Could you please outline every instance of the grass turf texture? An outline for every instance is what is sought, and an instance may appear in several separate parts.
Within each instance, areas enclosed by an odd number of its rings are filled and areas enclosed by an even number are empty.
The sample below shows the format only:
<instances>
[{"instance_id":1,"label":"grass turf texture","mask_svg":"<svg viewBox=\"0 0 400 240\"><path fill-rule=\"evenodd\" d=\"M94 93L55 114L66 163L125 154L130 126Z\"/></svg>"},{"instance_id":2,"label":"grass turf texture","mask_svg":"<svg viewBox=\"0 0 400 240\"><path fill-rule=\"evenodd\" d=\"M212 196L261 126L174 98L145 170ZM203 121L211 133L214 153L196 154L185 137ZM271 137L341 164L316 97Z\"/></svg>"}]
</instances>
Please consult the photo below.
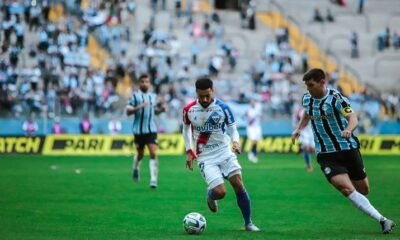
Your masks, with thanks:
<instances>
[{"instance_id":1,"label":"grass turf texture","mask_svg":"<svg viewBox=\"0 0 400 240\"><path fill-rule=\"evenodd\" d=\"M155 190L149 188L148 158L141 166L141 182L133 183L131 176L132 157L86 157L4 156L0 156L0 239L175 239L400 239L400 229L396 229L389 235L382 235L379 224L353 207L351 203L329 185L314 160L315 172L307 173L301 155L272 154L260 156L258 165L247 161L243 154L240 158L244 175L244 181L252 201L254 223L261 228L262 232L254 233L244 232L240 211L237 206L233 190L228 186L227 196L219 202L219 211L215 215L209 211L206 204L206 186L197 167L192 173L185 168L184 156L160 156L160 167L159 188ZM400 223L400 160L399 156L364 156L371 184L370 202L382 213ZM202 236L191 236L184 233L182 225L183 217L190 212L200 212L207 218L207 228ZM75 169L81 169L80 175L76 173Z\"/></svg>"}]
</instances>

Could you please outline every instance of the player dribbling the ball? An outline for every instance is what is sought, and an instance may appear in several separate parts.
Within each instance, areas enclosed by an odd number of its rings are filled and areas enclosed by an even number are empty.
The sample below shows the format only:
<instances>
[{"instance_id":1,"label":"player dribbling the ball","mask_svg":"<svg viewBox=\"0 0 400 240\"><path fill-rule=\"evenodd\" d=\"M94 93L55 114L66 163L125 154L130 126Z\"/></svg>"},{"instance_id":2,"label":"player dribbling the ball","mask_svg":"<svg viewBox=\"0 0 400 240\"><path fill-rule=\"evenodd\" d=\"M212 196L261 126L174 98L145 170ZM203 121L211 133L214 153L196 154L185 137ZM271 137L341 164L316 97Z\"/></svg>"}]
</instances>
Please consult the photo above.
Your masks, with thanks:
<instances>
[{"instance_id":1,"label":"player dribbling the ball","mask_svg":"<svg viewBox=\"0 0 400 240\"><path fill-rule=\"evenodd\" d=\"M207 201L209 209L213 212L217 212L217 200L224 198L226 194L226 189L224 183L224 178L228 180L233 188L236 194L237 203L241 211L244 221L246 231L260 231L260 229L252 223L251 216L251 208L250 199L242 180L241 167L234 152L240 154L239 135L236 126L234 117L228 105L213 96L213 83L211 79L207 78L201 78L196 81L196 87L197 99L185 106L183 110L183 134L185 142L185 147L187 156L186 165L189 170L193 170L193 164L196 159L202 175L208 185L208 192ZM233 149L230 148L230 140L232 140ZM229 135L227 135L226 130L228 131Z\"/></svg>"}]
</instances>

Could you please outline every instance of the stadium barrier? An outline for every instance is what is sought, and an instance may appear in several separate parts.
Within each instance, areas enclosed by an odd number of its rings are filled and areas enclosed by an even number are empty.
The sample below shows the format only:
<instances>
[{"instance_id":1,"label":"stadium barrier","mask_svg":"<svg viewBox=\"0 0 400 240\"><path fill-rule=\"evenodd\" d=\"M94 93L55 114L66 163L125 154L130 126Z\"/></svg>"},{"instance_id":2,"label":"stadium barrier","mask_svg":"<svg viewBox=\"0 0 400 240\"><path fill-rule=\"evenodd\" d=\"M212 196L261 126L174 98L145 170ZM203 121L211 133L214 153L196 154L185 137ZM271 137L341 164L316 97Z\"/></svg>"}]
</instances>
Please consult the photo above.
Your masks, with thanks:
<instances>
[{"instance_id":1,"label":"stadium barrier","mask_svg":"<svg viewBox=\"0 0 400 240\"><path fill-rule=\"evenodd\" d=\"M43 148L43 155L124 155L135 154L134 138L130 135L52 135L46 136L46 141ZM177 155L183 153L184 145L183 138L178 134L160 134L158 137L159 148L158 153L161 155Z\"/></svg>"},{"instance_id":2,"label":"stadium barrier","mask_svg":"<svg viewBox=\"0 0 400 240\"><path fill-rule=\"evenodd\" d=\"M7 136L0 136L0 156L8 154L32 154L55 155L101 155L114 156L135 154L134 140L132 135L50 135L41 137ZM400 135L360 135L359 138L361 146L361 152L364 154L377 155L400 155ZM265 153L295 153L299 152L300 148L298 141L293 146L290 136L268 136L259 141L258 148L259 151ZM183 154L185 149L183 138L180 134L159 134L158 138L159 146L158 155L176 155ZM241 145L246 153L251 149L251 144L244 136L241 140Z\"/></svg>"},{"instance_id":3,"label":"stadium barrier","mask_svg":"<svg viewBox=\"0 0 400 240\"><path fill-rule=\"evenodd\" d=\"M0 136L0 156L6 154L41 154L42 152L43 145L45 140L45 137L35 137L13 136L8 136L4 137Z\"/></svg>"}]
</instances>

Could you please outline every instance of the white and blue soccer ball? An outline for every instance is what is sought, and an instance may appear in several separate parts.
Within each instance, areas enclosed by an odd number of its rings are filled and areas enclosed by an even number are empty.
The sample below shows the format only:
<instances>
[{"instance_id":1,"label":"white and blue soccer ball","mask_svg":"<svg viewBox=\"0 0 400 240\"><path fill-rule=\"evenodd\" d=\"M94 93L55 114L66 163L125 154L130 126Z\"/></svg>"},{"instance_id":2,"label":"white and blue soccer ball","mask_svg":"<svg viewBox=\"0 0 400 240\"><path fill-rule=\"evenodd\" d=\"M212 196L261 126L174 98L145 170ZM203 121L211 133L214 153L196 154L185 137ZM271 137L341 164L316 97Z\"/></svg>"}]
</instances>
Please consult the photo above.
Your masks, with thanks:
<instances>
[{"instance_id":1,"label":"white and blue soccer ball","mask_svg":"<svg viewBox=\"0 0 400 240\"><path fill-rule=\"evenodd\" d=\"M184 217L183 222L183 226L185 231L189 234L199 234L203 233L206 227L206 220L204 216L199 213L195 212L191 212Z\"/></svg>"}]
</instances>

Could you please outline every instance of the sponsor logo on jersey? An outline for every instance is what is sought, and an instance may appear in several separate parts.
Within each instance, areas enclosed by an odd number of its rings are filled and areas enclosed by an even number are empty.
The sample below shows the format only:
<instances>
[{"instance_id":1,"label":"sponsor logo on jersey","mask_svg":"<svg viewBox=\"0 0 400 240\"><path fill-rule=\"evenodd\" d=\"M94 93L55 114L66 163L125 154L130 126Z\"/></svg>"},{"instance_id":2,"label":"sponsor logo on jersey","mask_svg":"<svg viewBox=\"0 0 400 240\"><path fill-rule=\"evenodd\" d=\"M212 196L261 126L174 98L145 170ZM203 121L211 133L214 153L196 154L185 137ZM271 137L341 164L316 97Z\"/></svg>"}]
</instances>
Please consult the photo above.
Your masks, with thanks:
<instances>
[{"instance_id":1,"label":"sponsor logo on jersey","mask_svg":"<svg viewBox=\"0 0 400 240\"><path fill-rule=\"evenodd\" d=\"M208 145L208 144L204 146L202 146L203 148L204 150L204 148L208 150L212 150L219 147L221 145L219 143L216 143L212 144Z\"/></svg>"},{"instance_id":2,"label":"sponsor logo on jersey","mask_svg":"<svg viewBox=\"0 0 400 240\"><path fill-rule=\"evenodd\" d=\"M222 118L221 115L216 112L212 113L210 117L215 124L219 123L219 122L221 119Z\"/></svg>"},{"instance_id":3,"label":"sponsor logo on jersey","mask_svg":"<svg viewBox=\"0 0 400 240\"><path fill-rule=\"evenodd\" d=\"M218 123L216 124L208 123L208 121L205 125L201 126L196 126L194 127L196 131L203 132L208 132L218 130L222 128L222 123Z\"/></svg>"}]
</instances>

